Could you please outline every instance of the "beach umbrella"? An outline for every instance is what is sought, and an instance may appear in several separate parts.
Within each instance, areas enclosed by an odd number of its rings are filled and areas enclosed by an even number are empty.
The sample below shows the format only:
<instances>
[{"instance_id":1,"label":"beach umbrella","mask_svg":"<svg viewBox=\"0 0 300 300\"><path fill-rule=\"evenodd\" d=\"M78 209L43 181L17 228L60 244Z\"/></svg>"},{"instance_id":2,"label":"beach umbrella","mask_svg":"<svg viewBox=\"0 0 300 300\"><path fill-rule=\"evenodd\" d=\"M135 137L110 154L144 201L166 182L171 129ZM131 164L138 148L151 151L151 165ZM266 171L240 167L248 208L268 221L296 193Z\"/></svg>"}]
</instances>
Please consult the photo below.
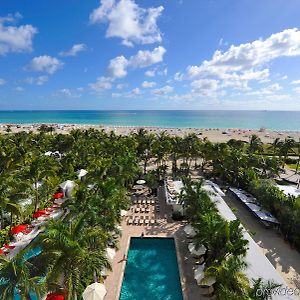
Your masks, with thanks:
<instances>
[{"instance_id":1,"label":"beach umbrella","mask_svg":"<svg viewBox=\"0 0 300 300\"><path fill-rule=\"evenodd\" d=\"M52 294L48 294L45 300L63 300L66 298L62 295L51 293Z\"/></svg>"},{"instance_id":2,"label":"beach umbrella","mask_svg":"<svg viewBox=\"0 0 300 300\"><path fill-rule=\"evenodd\" d=\"M106 255L109 260L112 261L116 253L115 249L111 248L106 248Z\"/></svg>"},{"instance_id":3,"label":"beach umbrella","mask_svg":"<svg viewBox=\"0 0 300 300\"><path fill-rule=\"evenodd\" d=\"M204 277L204 272L205 264L203 264L201 265L197 268L194 271L194 277L197 282L198 285Z\"/></svg>"},{"instance_id":4,"label":"beach umbrella","mask_svg":"<svg viewBox=\"0 0 300 300\"><path fill-rule=\"evenodd\" d=\"M64 190L66 190L74 187L75 184L74 181L68 180L64 182L62 182L59 186Z\"/></svg>"},{"instance_id":5,"label":"beach umbrella","mask_svg":"<svg viewBox=\"0 0 300 300\"><path fill-rule=\"evenodd\" d=\"M14 249L15 247L15 246L7 244L4 244L3 247L7 249Z\"/></svg>"},{"instance_id":6,"label":"beach umbrella","mask_svg":"<svg viewBox=\"0 0 300 300\"><path fill-rule=\"evenodd\" d=\"M51 156L52 154L52 152L50 151L48 151L43 154L46 156Z\"/></svg>"},{"instance_id":7,"label":"beach umbrella","mask_svg":"<svg viewBox=\"0 0 300 300\"><path fill-rule=\"evenodd\" d=\"M145 180L141 179L135 182L139 185L145 184L147 182Z\"/></svg>"},{"instance_id":8,"label":"beach umbrella","mask_svg":"<svg viewBox=\"0 0 300 300\"><path fill-rule=\"evenodd\" d=\"M41 186L42 186L43 183L40 181L37 182L32 184L33 189L37 189Z\"/></svg>"},{"instance_id":9,"label":"beach umbrella","mask_svg":"<svg viewBox=\"0 0 300 300\"><path fill-rule=\"evenodd\" d=\"M192 238L193 237L197 234L194 228L189 224L185 226L184 229L185 232L187 236Z\"/></svg>"},{"instance_id":10,"label":"beach umbrella","mask_svg":"<svg viewBox=\"0 0 300 300\"><path fill-rule=\"evenodd\" d=\"M107 292L105 287L104 284L98 283L97 282L87 286L87 287L83 293L83 295L82 295L84 300L103 300Z\"/></svg>"},{"instance_id":11,"label":"beach umbrella","mask_svg":"<svg viewBox=\"0 0 300 300\"><path fill-rule=\"evenodd\" d=\"M0 249L0 255L4 255L5 253L6 252L2 249Z\"/></svg>"},{"instance_id":12,"label":"beach umbrella","mask_svg":"<svg viewBox=\"0 0 300 300\"><path fill-rule=\"evenodd\" d=\"M205 254L207 250L202 244L197 250L196 247L194 243L190 243L188 246L188 248L191 254L197 256L201 256Z\"/></svg>"},{"instance_id":13,"label":"beach umbrella","mask_svg":"<svg viewBox=\"0 0 300 300\"><path fill-rule=\"evenodd\" d=\"M57 199L63 198L64 196L64 194L59 192L55 193L52 197L52 198Z\"/></svg>"},{"instance_id":14,"label":"beach umbrella","mask_svg":"<svg viewBox=\"0 0 300 300\"><path fill-rule=\"evenodd\" d=\"M28 228L28 224L21 224L19 225L18 225L14 227L11 228L11 232L12 234L16 234L20 233L24 231Z\"/></svg>"},{"instance_id":15,"label":"beach umbrella","mask_svg":"<svg viewBox=\"0 0 300 300\"><path fill-rule=\"evenodd\" d=\"M146 188L142 185L135 185L134 184L133 189L140 190Z\"/></svg>"},{"instance_id":16,"label":"beach umbrella","mask_svg":"<svg viewBox=\"0 0 300 300\"><path fill-rule=\"evenodd\" d=\"M126 216L128 212L129 211L123 210L121 210L120 213L121 217Z\"/></svg>"},{"instance_id":17,"label":"beach umbrella","mask_svg":"<svg viewBox=\"0 0 300 300\"><path fill-rule=\"evenodd\" d=\"M77 171L78 177L80 179L86 175L87 175L88 171L84 169L81 169Z\"/></svg>"}]
</instances>

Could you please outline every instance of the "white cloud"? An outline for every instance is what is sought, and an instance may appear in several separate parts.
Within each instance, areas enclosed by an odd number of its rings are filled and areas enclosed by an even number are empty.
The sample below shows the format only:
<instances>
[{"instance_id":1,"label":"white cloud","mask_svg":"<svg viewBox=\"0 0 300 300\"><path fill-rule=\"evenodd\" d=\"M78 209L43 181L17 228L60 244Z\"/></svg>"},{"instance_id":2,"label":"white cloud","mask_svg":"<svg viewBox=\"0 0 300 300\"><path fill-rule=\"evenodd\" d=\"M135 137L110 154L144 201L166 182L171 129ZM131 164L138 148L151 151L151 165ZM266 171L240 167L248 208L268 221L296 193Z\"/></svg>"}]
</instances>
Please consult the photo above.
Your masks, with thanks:
<instances>
[{"instance_id":1,"label":"white cloud","mask_svg":"<svg viewBox=\"0 0 300 300\"><path fill-rule=\"evenodd\" d=\"M132 56L131 56L129 61L131 66L135 68L140 68L147 67L149 66L160 62L163 61L163 57L166 51L165 47L159 46L152 51L144 50L140 50L136 55Z\"/></svg>"},{"instance_id":2,"label":"white cloud","mask_svg":"<svg viewBox=\"0 0 300 300\"><path fill-rule=\"evenodd\" d=\"M184 74L180 72L176 72L178 73L175 73L174 78L175 81L180 81L184 80Z\"/></svg>"},{"instance_id":3,"label":"white cloud","mask_svg":"<svg viewBox=\"0 0 300 300\"><path fill-rule=\"evenodd\" d=\"M145 72L145 76L150 77L155 77L155 70L149 70Z\"/></svg>"},{"instance_id":4,"label":"white cloud","mask_svg":"<svg viewBox=\"0 0 300 300\"><path fill-rule=\"evenodd\" d=\"M166 51L164 47L158 46L160 47L155 48L151 51L147 50L142 51L142 49L128 59L123 56L119 56L115 58L110 60L107 70L108 74L111 78L121 78L127 76L127 68L131 67L132 68L142 68L147 67L160 62L163 61L163 57Z\"/></svg>"},{"instance_id":5,"label":"white cloud","mask_svg":"<svg viewBox=\"0 0 300 300\"><path fill-rule=\"evenodd\" d=\"M292 90L294 91L299 94L300 94L300 87L297 87Z\"/></svg>"},{"instance_id":6,"label":"white cloud","mask_svg":"<svg viewBox=\"0 0 300 300\"><path fill-rule=\"evenodd\" d=\"M156 72L159 74L157 75L166 76L168 73L168 69L166 68L161 71Z\"/></svg>"},{"instance_id":7,"label":"white cloud","mask_svg":"<svg viewBox=\"0 0 300 300\"><path fill-rule=\"evenodd\" d=\"M46 55L41 56L35 57L31 60L31 61L27 68L28 70L33 71L41 72L45 72L49 74L54 74L55 72L63 67L64 63L58 59L57 58Z\"/></svg>"},{"instance_id":8,"label":"white cloud","mask_svg":"<svg viewBox=\"0 0 300 300\"><path fill-rule=\"evenodd\" d=\"M203 96L207 96L211 97L212 96L216 96L216 93L219 89L220 88L218 80L210 79L198 79L200 80L196 80L191 83L192 91L192 93L196 93Z\"/></svg>"},{"instance_id":9,"label":"white cloud","mask_svg":"<svg viewBox=\"0 0 300 300\"><path fill-rule=\"evenodd\" d=\"M66 98L80 98L82 95L78 93L67 88L63 88L65 89L61 89L56 96L62 96Z\"/></svg>"},{"instance_id":10,"label":"white cloud","mask_svg":"<svg viewBox=\"0 0 300 300\"><path fill-rule=\"evenodd\" d=\"M282 89L282 88L277 82L259 90L247 93L247 95L254 95L261 96L270 95L274 96L275 93Z\"/></svg>"},{"instance_id":11,"label":"white cloud","mask_svg":"<svg viewBox=\"0 0 300 300\"><path fill-rule=\"evenodd\" d=\"M39 76L35 78L33 77L29 77L25 78L24 82L28 84L33 84L42 85L48 81L49 77L44 75L40 76Z\"/></svg>"},{"instance_id":12,"label":"white cloud","mask_svg":"<svg viewBox=\"0 0 300 300\"><path fill-rule=\"evenodd\" d=\"M6 80L0 78L0 86L6 84Z\"/></svg>"},{"instance_id":13,"label":"white cloud","mask_svg":"<svg viewBox=\"0 0 300 300\"><path fill-rule=\"evenodd\" d=\"M18 92L23 92L24 90L24 88L19 86L14 89Z\"/></svg>"},{"instance_id":14,"label":"white cloud","mask_svg":"<svg viewBox=\"0 0 300 300\"><path fill-rule=\"evenodd\" d=\"M0 55L4 55L10 52L28 52L32 51L32 44L35 34L39 31L31 25L25 25L17 26L7 25L7 23L14 22L22 16L18 13L14 15L14 16L10 15L0 18Z\"/></svg>"},{"instance_id":15,"label":"white cloud","mask_svg":"<svg viewBox=\"0 0 300 300\"><path fill-rule=\"evenodd\" d=\"M74 44L70 50L65 52L60 52L60 56L77 56L78 53L84 51L88 50L87 49L87 46L85 44L81 43L82 44Z\"/></svg>"},{"instance_id":16,"label":"white cloud","mask_svg":"<svg viewBox=\"0 0 300 300\"><path fill-rule=\"evenodd\" d=\"M142 94L141 90L139 88L135 88L131 90L126 96L128 98L134 98Z\"/></svg>"},{"instance_id":17,"label":"white cloud","mask_svg":"<svg viewBox=\"0 0 300 300\"><path fill-rule=\"evenodd\" d=\"M106 37L118 37L122 39L122 44L128 46L133 46L133 43L142 44L148 44L162 41L161 34L157 25L157 20L164 8L161 6L154 8L153 7L145 9L138 6L134 0L122 0L118 1L112 0L100 0L100 6L93 11L90 15L90 23L108 23L108 27L106 33Z\"/></svg>"},{"instance_id":18,"label":"white cloud","mask_svg":"<svg viewBox=\"0 0 300 300\"><path fill-rule=\"evenodd\" d=\"M156 86L156 82L153 82L145 81L142 83L142 87L145 88L151 88Z\"/></svg>"},{"instance_id":19,"label":"white cloud","mask_svg":"<svg viewBox=\"0 0 300 300\"><path fill-rule=\"evenodd\" d=\"M274 34L264 40L260 39L250 43L242 44L238 46L233 45L224 53L218 50L215 52L211 60L206 60L199 66L192 66L188 67L188 75L193 78L198 76L209 75L218 75L229 72L241 72L258 67L276 58L286 56L300 56L300 31L295 28L293 29L287 29L281 32Z\"/></svg>"},{"instance_id":20,"label":"white cloud","mask_svg":"<svg viewBox=\"0 0 300 300\"><path fill-rule=\"evenodd\" d=\"M96 92L101 92L105 90L108 90L112 88L112 79L108 77L105 77L101 76L103 77L98 77L96 83L93 83L89 84L89 87Z\"/></svg>"},{"instance_id":21,"label":"white cloud","mask_svg":"<svg viewBox=\"0 0 300 300\"><path fill-rule=\"evenodd\" d=\"M117 90L118 88L119 90L124 88L125 86L126 88L126 84L117 84L116 86Z\"/></svg>"},{"instance_id":22,"label":"white cloud","mask_svg":"<svg viewBox=\"0 0 300 300\"><path fill-rule=\"evenodd\" d=\"M121 78L126 76L127 74L127 70L126 70L129 64L129 61L123 56L119 56L111 60L107 69L108 73L109 76L113 78Z\"/></svg>"},{"instance_id":23,"label":"white cloud","mask_svg":"<svg viewBox=\"0 0 300 300\"><path fill-rule=\"evenodd\" d=\"M295 85L300 84L300 80L295 80L290 83L294 85L295 83Z\"/></svg>"},{"instance_id":24,"label":"white cloud","mask_svg":"<svg viewBox=\"0 0 300 300\"><path fill-rule=\"evenodd\" d=\"M172 92L173 92L174 88L168 85L165 86L161 88L152 90L152 92L154 95L163 96L168 94Z\"/></svg>"}]
</instances>

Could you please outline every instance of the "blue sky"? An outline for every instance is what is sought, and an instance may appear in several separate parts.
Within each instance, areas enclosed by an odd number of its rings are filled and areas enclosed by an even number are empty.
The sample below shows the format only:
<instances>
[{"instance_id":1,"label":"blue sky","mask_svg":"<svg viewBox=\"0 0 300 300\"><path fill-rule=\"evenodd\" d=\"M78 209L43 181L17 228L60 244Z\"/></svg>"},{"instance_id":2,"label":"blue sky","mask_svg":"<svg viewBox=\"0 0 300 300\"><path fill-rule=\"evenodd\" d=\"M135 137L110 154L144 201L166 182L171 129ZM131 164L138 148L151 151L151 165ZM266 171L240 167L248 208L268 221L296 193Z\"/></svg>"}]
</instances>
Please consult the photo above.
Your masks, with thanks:
<instances>
[{"instance_id":1,"label":"blue sky","mask_svg":"<svg viewBox=\"0 0 300 300\"><path fill-rule=\"evenodd\" d=\"M0 7L0 110L27 109L232 109L300 110L300 20L299 16L300 4L299 0L174 0L170 1L106 0L60 0L42 1L2 0Z\"/></svg>"}]
</instances>

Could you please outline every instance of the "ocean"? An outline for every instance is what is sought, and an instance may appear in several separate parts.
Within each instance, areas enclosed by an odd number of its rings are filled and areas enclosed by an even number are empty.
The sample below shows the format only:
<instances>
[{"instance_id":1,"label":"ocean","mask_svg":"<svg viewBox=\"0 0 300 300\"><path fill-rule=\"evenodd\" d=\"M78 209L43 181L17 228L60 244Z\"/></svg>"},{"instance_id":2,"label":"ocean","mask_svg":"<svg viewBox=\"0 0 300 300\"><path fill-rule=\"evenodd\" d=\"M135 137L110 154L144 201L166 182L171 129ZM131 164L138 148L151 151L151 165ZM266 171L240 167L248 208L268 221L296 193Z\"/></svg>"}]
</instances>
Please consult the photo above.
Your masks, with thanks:
<instances>
[{"instance_id":1,"label":"ocean","mask_svg":"<svg viewBox=\"0 0 300 300\"><path fill-rule=\"evenodd\" d=\"M230 128L259 129L263 127L272 130L283 130L300 131L300 111L214 111L210 110L180 111L158 111L154 110L150 111L114 111L81 111L77 110L75 111L0 111L0 123L8 124L9 123L21 124L46 123L71 124L111 125L114 126L152 126L170 128L168 127L189 128Z\"/></svg>"}]
</instances>

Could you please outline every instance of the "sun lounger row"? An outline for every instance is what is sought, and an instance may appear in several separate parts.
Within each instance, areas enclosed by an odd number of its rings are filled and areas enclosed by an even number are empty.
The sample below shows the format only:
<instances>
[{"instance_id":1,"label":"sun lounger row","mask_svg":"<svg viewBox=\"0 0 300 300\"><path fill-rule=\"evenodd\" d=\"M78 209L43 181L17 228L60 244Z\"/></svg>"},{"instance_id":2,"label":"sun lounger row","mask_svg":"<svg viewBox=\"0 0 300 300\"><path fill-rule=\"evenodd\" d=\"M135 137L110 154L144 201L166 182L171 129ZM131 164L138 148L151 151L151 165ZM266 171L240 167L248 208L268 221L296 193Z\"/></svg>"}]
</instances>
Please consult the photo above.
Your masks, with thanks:
<instances>
[{"instance_id":1,"label":"sun lounger row","mask_svg":"<svg viewBox=\"0 0 300 300\"><path fill-rule=\"evenodd\" d=\"M153 218L151 218L151 219L146 216L145 215L145 219L143 216L138 216L140 217L130 217L127 222L128 225L154 225L156 224L156 220Z\"/></svg>"},{"instance_id":2,"label":"sun lounger row","mask_svg":"<svg viewBox=\"0 0 300 300\"><path fill-rule=\"evenodd\" d=\"M135 204L155 204L155 200L133 200L132 203Z\"/></svg>"}]
</instances>

